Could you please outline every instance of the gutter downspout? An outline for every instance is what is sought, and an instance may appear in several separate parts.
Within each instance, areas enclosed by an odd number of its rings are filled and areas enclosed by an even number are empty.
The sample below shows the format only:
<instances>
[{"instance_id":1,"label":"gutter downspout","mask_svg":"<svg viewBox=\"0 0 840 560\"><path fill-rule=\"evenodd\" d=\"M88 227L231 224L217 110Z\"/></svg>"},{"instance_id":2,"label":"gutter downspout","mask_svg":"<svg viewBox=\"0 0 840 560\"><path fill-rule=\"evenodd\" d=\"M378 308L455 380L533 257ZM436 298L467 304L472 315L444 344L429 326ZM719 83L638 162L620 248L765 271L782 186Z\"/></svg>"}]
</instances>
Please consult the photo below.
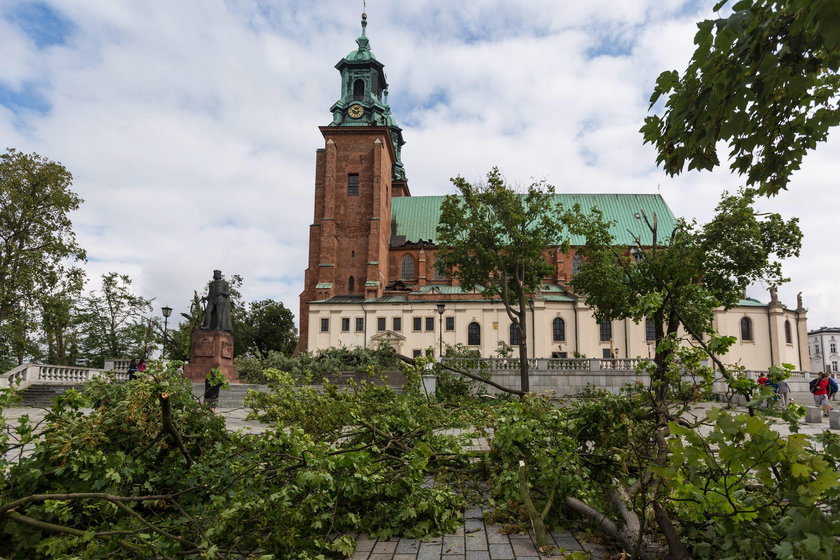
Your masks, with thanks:
<instances>
[{"instance_id":1,"label":"gutter downspout","mask_svg":"<svg viewBox=\"0 0 840 560\"><path fill-rule=\"evenodd\" d=\"M363 314L363 327L364 325L363 334L363 343L364 348L367 348L367 329L368 325L367 318L367 311L365 307L363 300L360 304Z\"/></svg>"},{"instance_id":2,"label":"gutter downspout","mask_svg":"<svg viewBox=\"0 0 840 560\"><path fill-rule=\"evenodd\" d=\"M628 327L627 318L625 318L624 321L625 355L625 359L629 359L629 350Z\"/></svg>"},{"instance_id":3,"label":"gutter downspout","mask_svg":"<svg viewBox=\"0 0 840 560\"><path fill-rule=\"evenodd\" d=\"M575 355L572 357L577 357L579 354L579 330L578 319L577 300L573 301L574 320L575 342Z\"/></svg>"},{"instance_id":4,"label":"gutter downspout","mask_svg":"<svg viewBox=\"0 0 840 560\"><path fill-rule=\"evenodd\" d=\"M535 321L534 302L533 297L530 301L531 315L531 320L532 326L531 330L532 336L532 354L531 358L536 360L536 338Z\"/></svg>"},{"instance_id":5,"label":"gutter downspout","mask_svg":"<svg viewBox=\"0 0 840 560\"><path fill-rule=\"evenodd\" d=\"M767 308L768 328L769 345L770 355L771 367L776 365L774 355L773 349L772 328L772 324L771 318L770 307L769 304Z\"/></svg>"}]
</instances>

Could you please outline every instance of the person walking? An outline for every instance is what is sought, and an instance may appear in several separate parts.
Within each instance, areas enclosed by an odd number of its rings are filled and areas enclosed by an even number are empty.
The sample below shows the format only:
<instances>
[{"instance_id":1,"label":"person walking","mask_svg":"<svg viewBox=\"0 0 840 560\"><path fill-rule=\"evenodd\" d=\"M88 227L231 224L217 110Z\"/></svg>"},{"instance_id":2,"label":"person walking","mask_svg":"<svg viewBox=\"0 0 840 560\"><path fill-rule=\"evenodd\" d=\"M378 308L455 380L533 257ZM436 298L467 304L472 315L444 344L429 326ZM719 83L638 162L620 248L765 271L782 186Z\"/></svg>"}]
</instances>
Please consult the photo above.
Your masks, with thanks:
<instances>
[{"instance_id":1,"label":"person walking","mask_svg":"<svg viewBox=\"0 0 840 560\"><path fill-rule=\"evenodd\" d=\"M836 373L833 372L829 374L829 395L828 397L830 401L834 401L838 391L838 384L836 376Z\"/></svg>"},{"instance_id":2,"label":"person walking","mask_svg":"<svg viewBox=\"0 0 840 560\"><path fill-rule=\"evenodd\" d=\"M137 373L141 373L145 372L147 368L145 360L142 357L137 364Z\"/></svg>"},{"instance_id":3,"label":"person walking","mask_svg":"<svg viewBox=\"0 0 840 560\"><path fill-rule=\"evenodd\" d=\"M776 392L779 397L782 407L787 407L790 402L790 396L791 390L789 384L784 380L780 380L776 385Z\"/></svg>"},{"instance_id":4,"label":"person walking","mask_svg":"<svg viewBox=\"0 0 840 560\"><path fill-rule=\"evenodd\" d=\"M137 364L136 360L132 359L129 364L128 369L127 371L129 380L133 380L136 379L137 365Z\"/></svg>"},{"instance_id":5,"label":"person walking","mask_svg":"<svg viewBox=\"0 0 840 560\"><path fill-rule=\"evenodd\" d=\"M830 385L828 373L823 372L818 379L813 380L809 385L814 398L815 406L822 408L823 416L829 416L829 412L831 407L828 397Z\"/></svg>"}]
</instances>

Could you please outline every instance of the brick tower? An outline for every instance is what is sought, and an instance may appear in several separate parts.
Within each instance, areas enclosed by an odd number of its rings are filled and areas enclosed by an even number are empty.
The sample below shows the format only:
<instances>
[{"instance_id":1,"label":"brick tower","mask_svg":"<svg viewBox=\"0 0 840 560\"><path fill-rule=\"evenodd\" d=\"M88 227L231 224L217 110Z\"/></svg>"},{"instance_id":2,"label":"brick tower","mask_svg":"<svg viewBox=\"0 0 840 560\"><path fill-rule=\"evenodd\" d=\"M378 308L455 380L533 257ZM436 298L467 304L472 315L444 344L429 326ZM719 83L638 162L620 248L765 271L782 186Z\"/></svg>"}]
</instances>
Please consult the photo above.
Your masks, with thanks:
<instances>
[{"instance_id":1,"label":"brick tower","mask_svg":"<svg viewBox=\"0 0 840 560\"><path fill-rule=\"evenodd\" d=\"M297 352L308 350L309 302L341 297L363 300L380 298L387 279L392 196L410 196L400 155L403 143L402 131L393 120L387 99L387 83L383 65L372 54L366 34L366 15L362 14L362 34L356 41L358 47L336 64L341 76L341 95L331 108L333 119L330 125L319 127L325 141L324 148L316 150L314 221L310 227L308 267L305 272L305 285L300 297L300 336Z\"/></svg>"}]
</instances>

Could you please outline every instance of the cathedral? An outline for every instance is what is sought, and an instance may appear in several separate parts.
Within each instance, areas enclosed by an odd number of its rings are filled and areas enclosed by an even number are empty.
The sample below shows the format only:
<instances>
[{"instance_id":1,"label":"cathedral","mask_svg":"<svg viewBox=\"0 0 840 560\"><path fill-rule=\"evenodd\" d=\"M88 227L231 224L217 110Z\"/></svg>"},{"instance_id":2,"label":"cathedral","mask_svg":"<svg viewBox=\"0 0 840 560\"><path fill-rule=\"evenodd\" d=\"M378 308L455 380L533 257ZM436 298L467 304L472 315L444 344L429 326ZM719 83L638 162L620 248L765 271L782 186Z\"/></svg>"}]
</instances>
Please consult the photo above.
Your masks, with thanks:
<instances>
[{"instance_id":1,"label":"cathedral","mask_svg":"<svg viewBox=\"0 0 840 560\"><path fill-rule=\"evenodd\" d=\"M367 20L363 13L357 47L335 65L340 74L340 98L331 106L332 122L320 128L325 144L315 152L314 218L309 235L309 255L304 288L300 296L300 339L298 351L312 351L332 347L373 347L387 343L404 355L438 354L448 346L462 345L490 358L506 345L517 346L517 333L500 303L483 297L479 292L465 290L435 269L436 233L443 196L412 196L400 154L405 142L388 104L388 86L383 64L373 55L366 33ZM569 252L549 246L545 253L555 270L529 302L529 353L535 358L562 358L581 357L615 359L648 358L654 354L652 325L625 320L597 323L584 298L574 294L568 284L580 263L573 238ZM746 298L736 308L716 313L714 326L721 334L734 336L739 340L726 357L728 363L739 363L749 370L766 370L768 366L791 362L798 371L809 371L806 311L799 302L795 310L786 307L773 295L769 304ZM651 237L640 217L656 215L660 228L672 228L676 218L660 195L640 194L555 194L557 201L565 206L598 207L614 225L617 244L632 246L637 235L643 243Z\"/></svg>"}]
</instances>

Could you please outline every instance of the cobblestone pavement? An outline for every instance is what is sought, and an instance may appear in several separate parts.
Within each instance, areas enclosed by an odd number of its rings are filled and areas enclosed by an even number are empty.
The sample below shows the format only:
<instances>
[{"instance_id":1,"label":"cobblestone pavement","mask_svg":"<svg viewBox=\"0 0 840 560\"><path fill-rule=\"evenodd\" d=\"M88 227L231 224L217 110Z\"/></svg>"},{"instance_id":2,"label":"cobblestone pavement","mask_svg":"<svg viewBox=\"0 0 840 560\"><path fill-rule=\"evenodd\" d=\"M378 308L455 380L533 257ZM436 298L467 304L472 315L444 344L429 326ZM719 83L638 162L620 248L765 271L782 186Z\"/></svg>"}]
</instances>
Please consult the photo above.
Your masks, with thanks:
<instances>
[{"instance_id":1,"label":"cobblestone pavement","mask_svg":"<svg viewBox=\"0 0 840 560\"><path fill-rule=\"evenodd\" d=\"M566 553L581 551L589 552L593 560L605 557L604 549L598 545L579 542L571 532L551 532L549 544L555 547L552 557L540 553L535 546L530 535L508 535L500 532L501 526L486 523L484 516L490 513L477 506L466 509L464 525L454 533L435 538L420 540L402 538L398 539L378 540L361 535L357 539L357 550L350 560L534 560L546 558L560 559Z\"/></svg>"}]
</instances>

